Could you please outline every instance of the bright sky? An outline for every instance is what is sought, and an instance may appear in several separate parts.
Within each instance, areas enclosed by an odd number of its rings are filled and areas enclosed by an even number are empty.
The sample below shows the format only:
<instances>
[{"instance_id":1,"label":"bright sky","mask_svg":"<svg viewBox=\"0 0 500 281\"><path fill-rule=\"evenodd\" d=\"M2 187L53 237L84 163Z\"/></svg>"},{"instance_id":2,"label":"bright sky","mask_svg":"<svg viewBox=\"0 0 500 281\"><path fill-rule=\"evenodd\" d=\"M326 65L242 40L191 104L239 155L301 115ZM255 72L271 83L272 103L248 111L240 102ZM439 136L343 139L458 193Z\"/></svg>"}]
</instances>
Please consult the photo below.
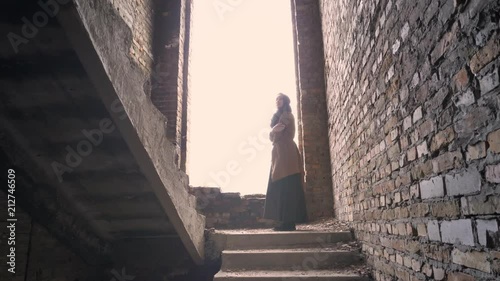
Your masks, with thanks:
<instances>
[{"instance_id":1,"label":"bright sky","mask_svg":"<svg viewBox=\"0 0 500 281\"><path fill-rule=\"evenodd\" d=\"M268 138L271 117L275 110L275 97L280 92L287 94L292 100L292 111L296 118L296 90L290 0L203 0L195 1L192 14L193 20L191 39L192 49L190 67L191 82L190 89L191 100L190 109L190 141L188 151L188 172L191 186L221 187L223 192L239 192L243 195L260 193L265 194L268 182L272 146Z\"/></svg>"}]
</instances>

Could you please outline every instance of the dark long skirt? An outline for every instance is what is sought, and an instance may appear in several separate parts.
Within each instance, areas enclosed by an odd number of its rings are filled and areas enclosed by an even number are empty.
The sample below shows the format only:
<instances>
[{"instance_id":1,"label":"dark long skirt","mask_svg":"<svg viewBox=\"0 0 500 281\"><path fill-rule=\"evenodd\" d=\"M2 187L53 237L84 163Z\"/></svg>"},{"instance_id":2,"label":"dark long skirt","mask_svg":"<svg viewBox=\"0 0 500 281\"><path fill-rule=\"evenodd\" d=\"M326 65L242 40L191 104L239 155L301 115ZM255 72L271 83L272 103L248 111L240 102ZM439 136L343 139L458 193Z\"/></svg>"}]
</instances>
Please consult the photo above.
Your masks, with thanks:
<instances>
[{"instance_id":1,"label":"dark long skirt","mask_svg":"<svg viewBox=\"0 0 500 281\"><path fill-rule=\"evenodd\" d=\"M290 222L301 223L307 221L307 215L304 192L302 186L301 174L297 173L273 182L269 178L264 211L264 218L285 222Z\"/></svg>"}]
</instances>

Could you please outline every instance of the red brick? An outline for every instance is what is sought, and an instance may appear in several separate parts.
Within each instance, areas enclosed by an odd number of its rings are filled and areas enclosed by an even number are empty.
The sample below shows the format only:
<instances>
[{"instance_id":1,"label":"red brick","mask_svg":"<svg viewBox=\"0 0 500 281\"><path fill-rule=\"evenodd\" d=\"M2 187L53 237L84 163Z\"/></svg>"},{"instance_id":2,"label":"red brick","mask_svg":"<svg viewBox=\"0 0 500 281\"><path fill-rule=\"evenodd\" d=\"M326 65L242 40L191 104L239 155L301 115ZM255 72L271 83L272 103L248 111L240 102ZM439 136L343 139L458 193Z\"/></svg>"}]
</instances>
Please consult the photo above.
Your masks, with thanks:
<instances>
[{"instance_id":1,"label":"red brick","mask_svg":"<svg viewBox=\"0 0 500 281\"><path fill-rule=\"evenodd\" d=\"M500 183L500 164L496 164L498 165L490 165L486 166L486 170L485 175L487 181L494 183Z\"/></svg>"},{"instance_id":2,"label":"red brick","mask_svg":"<svg viewBox=\"0 0 500 281\"><path fill-rule=\"evenodd\" d=\"M449 201L437 202L431 204L431 215L436 218L449 218L458 217L460 214L460 208L458 200L453 200Z\"/></svg>"},{"instance_id":3,"label":"red brick","mask_svg":"<svg viewBox=\"0 0 500 281\"><path fill-rule=\"evenodd\" d=\"M462 68L453 78L454 86L456 91L461 91L465 90L469 86L470 80L470 76L466 68Z\"/></svg>"},{"instance_id":4,"label":"red brick","mask_svg":"<svg viewBox=\"0 0 500 281\"><path fill-rule=\"evenodd\" d=\"M454 168L458 168L462 166L463 162L463 158L461 153L459 152L461 151L454 151L452 152L447 152L440 155L432 160L433 171L436 173L440 173Z\"/></svg>"},{"instance_id":5,"label":"red brick","mask_svg":"<svg viewBox=\"0 0 500 281\"><path fill-rule=\"evenodd\" d=\"M467 156L467 161L475 160L477 159L484 158L486 155L486 147L485 142L480 142L478 143L473 145L469 145L467 149L466 158Z\"/></svg>"},{"instance_id":6,"label":"red brick","mask_svg":"<svg viewBox=\"0 0 500 281\"><path fill-rule=\"evenodd\" d=\"M458 272L451 272L453 273L449 273L446 280L449 281L473 281L477 280L472 276L464 273Z\"/></svg>"},{"instance_id":7,"label":"red brick","mask_svg":"<svg viewBox=\"0 0 500 281\"><path fill-rule=\"evenodd\" d=\"M430 134L434 129L434 123L436 123L432 120L428 119L418 127L418 131L420 139L421 138L423 138Z\"/></svg>"},{"instance_id":8,"label":"red brick","mask_svg":"<svg viewBox=\"0 0 500 281\"><path fill-rule=\"evenodd\" d=\"M487 138L489 146L489 150L493 152L494 153L500 153L500 129L489 133Z\"/></svg>"},{"instance_id":9,"label":"red brick","mask_svg":"<svg viewBox=\"0 0 500 281\"><path fill-rule=\"evenodd\" d=\"M450 126L436 134L432 139L431 146L431 151L433 152L440 149L451 142L455 137L455 133L453 127Z\"/></svg>"},{"instance_id":10,"label":"red brick","mask_svg":"<svg viewBox=\"0 0 500 281\"><path fill-rule=\"evenodd\" d=\"M470 66L472 73L477 74L484 66L490 62L500 54L500 38L497 36L493 36L484 47L477 52L471 59Z\"/></svg>"}]
</instances>

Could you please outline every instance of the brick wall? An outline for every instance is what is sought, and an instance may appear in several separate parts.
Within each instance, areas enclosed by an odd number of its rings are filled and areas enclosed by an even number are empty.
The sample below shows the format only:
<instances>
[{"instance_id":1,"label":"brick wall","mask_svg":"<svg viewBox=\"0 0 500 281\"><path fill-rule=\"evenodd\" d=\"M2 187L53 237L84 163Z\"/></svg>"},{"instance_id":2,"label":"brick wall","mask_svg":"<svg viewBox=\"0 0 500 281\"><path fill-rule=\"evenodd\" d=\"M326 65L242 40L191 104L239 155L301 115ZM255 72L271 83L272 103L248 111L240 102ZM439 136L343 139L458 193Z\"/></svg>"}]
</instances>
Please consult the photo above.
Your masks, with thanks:
<instances>
[{"instance_id":1,"label":"brick wall","mask_svg":"<svg viewBox=\"0 0 500 281\"><path fill-rule=\"evenodd\" d=\"M330 157L328 147L327 110L324 102L325 98L325 89L323 63L323 55L321 25L321 20L319 15L318 2L311 0L301 1L292 1L292 19L294 30L296 65L296 75L298 91L298 110L297 117L299 121L298 131L299 135L299 147L304 162L306 203L310 220L318 218L332 216L333 200L331 186L331 176Z\"/></svg>"},{"instance_id":2,"label":"brick wall","mask_svg":"<svg viewBox=\"0 0 500 281\"><path fill-rule=\"evenodd\" d=\"M145 71L149 74L151 72L153 59L153 23L154 5L153 0L113 0L110 1L115 9L132 31L133 39L130 49L131 58Z\"/></svg>"},{"instance_id":3,"label":"brick wall","mask_svg":"<svg viewBox=\"0 0 500 281\"><path fill-rule=\"evenodd\" d=\"M151 75L151 99L155 106L167 117L166 132L167 136L176 146L176 164L185 172L187 144L185 140L187 135L187 88L185 84L187 77L187 57L189 45L189 35L190 17L192 0L161 1L149 0L135 0L131 1L119 0L112 0L111 2L118 14L131 29L133 38L130 49L131 58L147 73Z\"/></svg>"},{"instance_id":4,"label":"brick wall","mask_svg":"<svg viewBox=\"0 0 500 281\"><path fill-rule=\"evenodd\" d=\"M239 193L221 193L220 188L198 187L190 187L190 193L196 196L197 200L197 208L200 213L206 216L206 228L227 229L254 228L270 228L276 225L275 221L262 218L265 201L265 195L246 195L241 197Z\"/></svg>"},{"instance_id":5,"label":"brick wall","mask_svg":"<svg viewBox=\"0 0 500 281\"><path fill-rule=\"evenodd\" d=\"M185 52L186 45L189 41L185 30L190 27L186 19L189 20L190 14L191 0L177 0L175 1L158 1L155 7L155 24L153 49L154 57L154 68L151 97L153 103L167 118L166 134L170 141L176 145L176 163L179 168L184 168L186 146L183 146L183 136L187 134L183 128L183 123L185 123L184 106L185 98L187 94L187 88L183 85L186 79Z\"/></svg>"},{"instance_id":6,"label":"brick wall","mask_svg":"<svg viewBox=\"0 0 500 281\"><path fill-rule=\"evenodd\" d=\"M178 115L179 105L178 89L179 69L180 58L179 57L179 41L181 17L181 0L176 1L160 2L155 6L155 14L154 47L154 73L152 83L151 99L153 103L167 118L166 134L170 141L176 145L176 163L179 164L180 147L178 139L178 123L180 116Z\"/></svg>"},{"instance_id":7,"label":"brick wall","mask_svg":"<svg viewBox=\"0 0 500 281\"><path fill-rule=\"evenodd\" d=\"M180 145L181 154L180 157L180 167L182 171L187 172L188 161L187 159L189 144L188 137L189 139L189 121L190 117L189 110L190 99L189 90L189 71L191 48L190 39L191 33L192 17L191 17L193 6L193 0L184 0L182 10L184 14L180 17L184 19L181 26L181 31L182 59L182 71L179 76L182 77L182 106L181 110Z\"/></svg>"},{"instance_id":8,"label":"brick wall","mask_svg":"<svg viewBox=\"0 0 500 281\"><path fill-rule=\"evenodd\" d=\"M7 198L6 193L0 191L0 261L1 265L0 280L19 281L49 281L53 280L68 281L80 280L82 281L105 280L111 279L111 275L105 273L104 269L86 264L82 259L61 243L43 227L33 221L29 214L24 211L18 206L16 206L15 238L15 245L8 244L10 233L6 226L11 222L7 222ZM15 246L15 274L11 274L6 270L11 267L7 265L9 250L11 246Z\"/></svg>"},{"instance_id":9,"label":"brick wall","mask_svg":"<svg viewBox=\"0 0 500 281\"><path fill-rule=\"evenodd\" d=\"M325 1L320 1L324 45L330 144L335 214L339 219L351 221L374 270L376 280L481 280L491 280L500 274L499 214L500 210L500 107L499 90L500 42L499 29L500 5L498 1L478 1L431 0L413 1L391 0L361 1Z\"/></svg>"},{"instance_id":10,"label":"brick wall","mask_svg":"<svg viewBox=\"0 0 500 281\"><path fill-rule=\"evenodd\" d=\"M87 264L70 250L53 237L46 229L38 224L34 223L31 232L31 238L30 249L28 253L28 258L27 275L25 280L47 281L56 280L66 281L81 280L86 280L90 281L97 280L111 280L112 275L102 268L97 267Z\"/></svg>"}]
</instances>

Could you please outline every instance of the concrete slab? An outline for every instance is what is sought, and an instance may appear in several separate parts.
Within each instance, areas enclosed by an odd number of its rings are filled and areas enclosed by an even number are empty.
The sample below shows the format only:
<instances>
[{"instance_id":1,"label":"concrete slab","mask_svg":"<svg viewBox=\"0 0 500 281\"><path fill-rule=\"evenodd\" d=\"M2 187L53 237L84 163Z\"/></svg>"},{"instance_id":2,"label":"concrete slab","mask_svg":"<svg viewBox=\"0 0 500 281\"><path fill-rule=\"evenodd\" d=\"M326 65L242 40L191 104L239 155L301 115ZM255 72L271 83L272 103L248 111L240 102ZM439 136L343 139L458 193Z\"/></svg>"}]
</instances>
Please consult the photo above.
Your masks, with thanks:
<instances>
[{"instance_id":1,"label":"concrete slab","mask_svg":"<svg viewBox=\"0 0 500 281\"><path fill-rule=\"evenodd\" d=\"M134 157L151 186L166 214L193 260L197 264L203 263L204 253L204 235L205 221L204 216L198 214L188 193L186 177L175 165L175 147L166 137L165 132L167 120L152 103L148 92L144 87L150 79L150 73L146 73L131 62L130 56L131 30L111 5L111 1L92 2L76 0L74 5L62 7L57 17L63 27L92 82L97 90Z\"/></svg>"},{"instance_id":2,"label":"concrete slab","mask_svg":"<svg viewBox=\"0 0 500 281\"><path fill-rule=\"evenodd\" d=\"M259 249L272 248L303 247L321 247L329 244L343 242L349 242L353 240L353 238L350 232L328 232L306 231L294 231L292 232L272 232L248 233L215 232L214 239L220 243L219 247L222 249L232 250L241 249Z\"/></svg>"},{"instance_id":3,"label":"concrete slab","mask_svg":"<svg viewBox=\"0 0 500 281\"><path fill-rule=\"evenodd\" d=\"M222 261L221 271L216 274L214 280L309 280L371 280L366 275L368 271L364 268L363 257L360 252L358 242L354 240L350 232L314 231L299 231L277 232L267 229L253 230L220 230L210 233L208 242L213 242L222 253L220 254Z\"/></svg>"},{"instance_id":4,"label":"concrete slab","mask_svg":"<svg viewBox=\"0 0 500 281\"><path fill-rule=\"evenodd\" d=\"M249 250L224 250L222 253L222 265L221 270L226 271L249 270L283 270L296 269L300 270L323 269L337 269L362 263L362 258L358 251L342 251L319 248L313 248L311 249L271 249Z\"/></svg>"},{"instance_id":5,"label":"concrete slab","mask_svg":"<svg viewBox=\"0 0 500 281\"><path fill-rule=\"evenodd\" d=\"M370 278L361 276L355 273L347 271L315 270L310 271L255 271L233 272L226 272L222 271L216 274L214 278L215 281L236 281L240 280L251 281L271 281L278 280L282 281L289 280L297 280L320 281L328 280L337 281L369 281Z\"/></svg>"}]
</instances>

